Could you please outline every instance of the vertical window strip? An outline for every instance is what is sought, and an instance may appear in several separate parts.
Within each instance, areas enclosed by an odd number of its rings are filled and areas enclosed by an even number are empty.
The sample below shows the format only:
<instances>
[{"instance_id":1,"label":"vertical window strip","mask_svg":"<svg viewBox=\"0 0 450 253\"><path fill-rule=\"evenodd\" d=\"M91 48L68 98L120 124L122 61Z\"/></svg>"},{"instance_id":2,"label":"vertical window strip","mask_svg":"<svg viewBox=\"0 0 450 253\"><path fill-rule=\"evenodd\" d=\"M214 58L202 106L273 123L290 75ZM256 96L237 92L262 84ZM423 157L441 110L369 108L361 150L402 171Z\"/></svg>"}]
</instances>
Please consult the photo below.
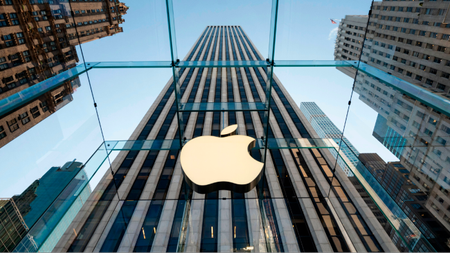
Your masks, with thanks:
<instances>
[{"instance_id":1,"label":"vertical window strip","mask_svg":"<svg viewBox=\"0 0 450 253\"><path fill-rule=\"evenodd\" d=\"M182 226L184 214L189 211L188 208L188 203L192 198L192 189L188 186L184 180L183 181L178 199L177 204L170 234L167 248L166 252L178 252L182 250L177 246L181 243L180 240L180 233L187 233L187 227Z\"/></svg>"},{"instance_id":2,"label":"vertical window strip","mask_svg":"<svg viewBox=\"0 0 450 253\"><path fill-rule=\"evenodd\" d=\"M218 212L219 214L218 205L218 193L220 192L217 191L206 194L205 199L203 217L202 230L202 234L200 248L200 252L217 252L218 248Z\"/></svg>"},{"instance_id":3,"label":"vertical window strip","mask_svg":"<svg viewBox=\"0 0 450 253\"><path fill-rule=\"evenodd\" d=\"M243 251L250 245L250 241L248 229L247 217L247 213L245 201L245 195L242 193L232 192L232 202L231 200L232 208L232 219L233 241L233 252Z\"/></svg>"}]
</instances>

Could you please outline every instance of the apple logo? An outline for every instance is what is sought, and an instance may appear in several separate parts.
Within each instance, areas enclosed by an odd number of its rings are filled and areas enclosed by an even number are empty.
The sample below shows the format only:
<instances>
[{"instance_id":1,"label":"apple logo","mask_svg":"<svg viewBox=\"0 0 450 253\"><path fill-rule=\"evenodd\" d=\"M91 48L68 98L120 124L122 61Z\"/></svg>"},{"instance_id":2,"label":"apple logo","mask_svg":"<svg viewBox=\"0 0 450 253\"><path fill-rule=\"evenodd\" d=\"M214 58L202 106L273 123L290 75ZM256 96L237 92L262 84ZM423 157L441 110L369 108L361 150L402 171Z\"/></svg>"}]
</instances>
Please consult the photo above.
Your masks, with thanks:
<instances>
[{"instance_id":1,"label":"apple logo","mask_svg":"<svg viewBox=\"0 0 450 253\"><path fill-rule=\"evenodd\" d=\"M244 193L249 191L254 188L261 178L263 170L263 163L256 160L250 155L250 150L255 146L255 139L249 136L235 135L238 125L232 125L225 128L221 131L221 137L209 136L200 136L189 141L181 150L180 159L182 169L186 181L191 188L199 193L207 193L219 190L227 190Z\"/></svg>"}]
</instances>

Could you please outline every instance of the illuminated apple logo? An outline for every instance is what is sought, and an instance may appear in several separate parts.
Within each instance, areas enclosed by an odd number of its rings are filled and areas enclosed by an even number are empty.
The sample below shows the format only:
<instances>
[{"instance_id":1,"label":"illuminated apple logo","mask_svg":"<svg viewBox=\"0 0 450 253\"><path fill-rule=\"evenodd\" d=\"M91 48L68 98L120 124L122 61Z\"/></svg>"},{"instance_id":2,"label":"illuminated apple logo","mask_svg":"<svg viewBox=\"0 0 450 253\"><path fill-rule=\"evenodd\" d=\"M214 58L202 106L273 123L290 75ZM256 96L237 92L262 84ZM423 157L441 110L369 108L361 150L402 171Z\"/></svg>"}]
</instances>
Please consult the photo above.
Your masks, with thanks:
<instances>
[{"instance_id":1,"label":"illuminated apple logo","mask_svg":"<svg viewBox=\"0 0 450 253\"><path fill-rule=\"evenodd\" d=\"M248 136L235 135L237 125L232 125L225 128L221 131L221 138L212 136L203 136L192 139L184 146L181 152L180 159L183 173L189 186L199 193L207 193L218 190L229 190L239 192L248 192L258 183L261 178L264 164L251 157L250 150L255 146L255 139Z\"/></svg>"}]
</instances>

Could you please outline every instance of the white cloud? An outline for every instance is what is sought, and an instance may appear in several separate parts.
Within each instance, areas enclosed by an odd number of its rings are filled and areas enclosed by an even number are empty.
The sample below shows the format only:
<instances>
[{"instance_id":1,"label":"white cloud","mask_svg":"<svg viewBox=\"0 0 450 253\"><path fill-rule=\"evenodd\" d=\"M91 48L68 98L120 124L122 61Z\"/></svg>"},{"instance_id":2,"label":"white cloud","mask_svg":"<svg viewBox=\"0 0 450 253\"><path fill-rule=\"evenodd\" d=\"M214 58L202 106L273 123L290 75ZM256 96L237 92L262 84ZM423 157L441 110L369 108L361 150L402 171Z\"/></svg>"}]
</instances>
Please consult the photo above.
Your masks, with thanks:
<instances>
[{"instance_id":1,"label":"white cloud","mask_svg":"<svg viewBox=\"0 0 450 253\"><path fill-rule=\"evenodd\" d=\"M330 40L336 36L338 31L338 27L336 27L332 29L329 34L328 39L329 40Z\"/></svg>"}]
</instances>

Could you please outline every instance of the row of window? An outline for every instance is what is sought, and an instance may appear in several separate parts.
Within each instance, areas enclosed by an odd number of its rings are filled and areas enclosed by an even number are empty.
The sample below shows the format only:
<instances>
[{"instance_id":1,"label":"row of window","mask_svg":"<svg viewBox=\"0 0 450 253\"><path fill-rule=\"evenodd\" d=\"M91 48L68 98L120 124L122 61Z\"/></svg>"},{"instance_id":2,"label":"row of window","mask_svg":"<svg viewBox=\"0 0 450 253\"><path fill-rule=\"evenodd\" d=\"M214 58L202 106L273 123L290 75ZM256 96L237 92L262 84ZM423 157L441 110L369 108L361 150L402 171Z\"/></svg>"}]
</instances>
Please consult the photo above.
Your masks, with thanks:
<instances>
[{"instance_id":1,"label":"row of window","mask_svg":"<svg viewBox=\"0 0 450 253\"><path fill-rule=\"evenodd\" d=\"M358 30L365 31L365 27L350 25L352 24L347 24L346 27Z\"/></svg>"},{"instance_id":2,"label":"row of window","mask_svg":"<svg viewBox=\"0 0 450 253\"><path fill-rule=\"evenodd\" d=\"M397 69L395 65L390 65L387 63L377 59L370 57L370 61L386 68L388 68L391 70L395 70L399 73L407 76L412 78L413 74L412 72L408 71L405 72L404 69L397 67ZM423 76L416 74L414 78L416 80L420 82L424 81L425 83L432 86L434 81L428 78L427 79L423 78ZM441 74L437 75L437 70L430 68L428 72L433 73L436 75L447 79L450 79L450 74L445 72L441 72ZM437 88L441 90L445 90L445 85L440 83L438 83ZM394 55L394 58L401 60L399 61L406 65L407 63L406 59L397 58ZM409 62L411 64L415 65L415 63L413 62ZM421 65L419 66L424 66L425 69L425 65Z\"/></svg>"},{"instance_id":3,"label":"row of window","mask_svg":"<svg viewBox=\"0 0 450 253\"><path fill-rule=\"evenodd\" d=\"M81 22L77 22L77 26L88 25L104 22L108 21L107 17L106 19L103 19L93 20ZM113 20L116 20L116 17L114 17Z\"/></svg>"},{"instance_id":4,"label":"row of window","mask_svg":"<svg viewBox=\"0 0 450 253\"><path fill-rule=\"evenodd\" d=\"M429 35L427 37L439 39L444 40L449 40L450 38L450 34L439 33L433 32L429 32L421 30L411 29L393 26L380 24L378 26L379 30L380 29L396 31L402 32L402 33L423 36ZM448 24L447 25L450 29L450 24Z\"/></svg>"},{"instance_id":5,"label":"row of window","mask_svg":"<svg viewBox=\"0 0 450 253\"><path fill-rule=\"evenodd\" d=\"M19 120L23 125L25 125L31 121L30 117L28 112L23 112L25 113L20 114L17 119L15 118L11 120L7 121L7 124L9 129L11 133L15 131L20 128L19 124ZM41 113L38 106L34 107L30 109L30 113L34 119L41 115ZM7 136L5 128L1 125L0 126L0 140L6 137ZM46 102L42 102L41 101L40 106L43 112L44 112L48 111L48 107Z\"/></svg>"},{"instance_id":6,"label":"row of window","mask_svg":"<svg viewBox=\"0 0 450 253\"><path fill-rule=\"evenodd\" d=\"M8 24L6 20L6 16L7 14L2 13L1 15L0 13L0 27L11 25L18 25L20 24L18 18L17 14L15 13L11 13L9 14L10 22L12 23Z\"/></svg>"},{"instance_id":7,"label":"row of window","mask_svg":"<svg viewBox=\"0 0 450 253\"><path fill-rule=\"evenodd\" d=\"M74 13L76 14L97 13L103 13L104 11L104 9L90 9L86 10L75 10Z\"/></svg>"},{"instance_id":8,"label":"row of window","mask_svg":"<svg viewBox=\"0 0 450 253\"><path fill-rule=\"evenodd\" d=\"M413 13L411 12L419 13L427 15L443 15L446 13L446 9L432 8L423 8L423 9L420 7L403 7L397 6L399 7L393 6L384 6L383 9L383 11L390 11L409 12ZM378 15L379 14L373 14L372 17L375 16L377 19ZM377 6L377 10L380 10L380 7L382 6Z\"/></svg>"},{"instance_id":9,"label":"row of window","mask_svg":"<svg viewBox=\"0 0 450 253\"><path fill-rule=\"evenodd\" d=\"M414 41L410 39L406 39L399 37L398 36L398 40L395 36L390 36L377 33L376 36L382 38L390 39L395 41L397 39L398 42L400 42L404 43L408 45L412 45L416 46L420 48L424 47L425 48L441 52L445 52L448 51L446 47L423 42L419 41ZM381 43L375 40L374 45L378 45ZM392 49L393 47L392 45L388 45L392 47L388 48L388 49ZM407 53L409 53L409 50L407 50ZM417 56L419 53L416 52ZM400 50L399 48L397 51ZM449 37L450 39L450 34Z\"/></svg>"},{"instance_id":10,"label":"row of window","mask_svg":"<svg viewBox=\"0 0 450 253\"><path fill-rule=\"evenodd\" d=\"M16 45L16 43L14 39L16 36L17 40L17 45L20 45L25 43L25 41L24 36L22 32L20 32L15 34L10 34L2 36L2 38L4 42L4 47L11 47Z\"/></svg>"}]
</instances>

